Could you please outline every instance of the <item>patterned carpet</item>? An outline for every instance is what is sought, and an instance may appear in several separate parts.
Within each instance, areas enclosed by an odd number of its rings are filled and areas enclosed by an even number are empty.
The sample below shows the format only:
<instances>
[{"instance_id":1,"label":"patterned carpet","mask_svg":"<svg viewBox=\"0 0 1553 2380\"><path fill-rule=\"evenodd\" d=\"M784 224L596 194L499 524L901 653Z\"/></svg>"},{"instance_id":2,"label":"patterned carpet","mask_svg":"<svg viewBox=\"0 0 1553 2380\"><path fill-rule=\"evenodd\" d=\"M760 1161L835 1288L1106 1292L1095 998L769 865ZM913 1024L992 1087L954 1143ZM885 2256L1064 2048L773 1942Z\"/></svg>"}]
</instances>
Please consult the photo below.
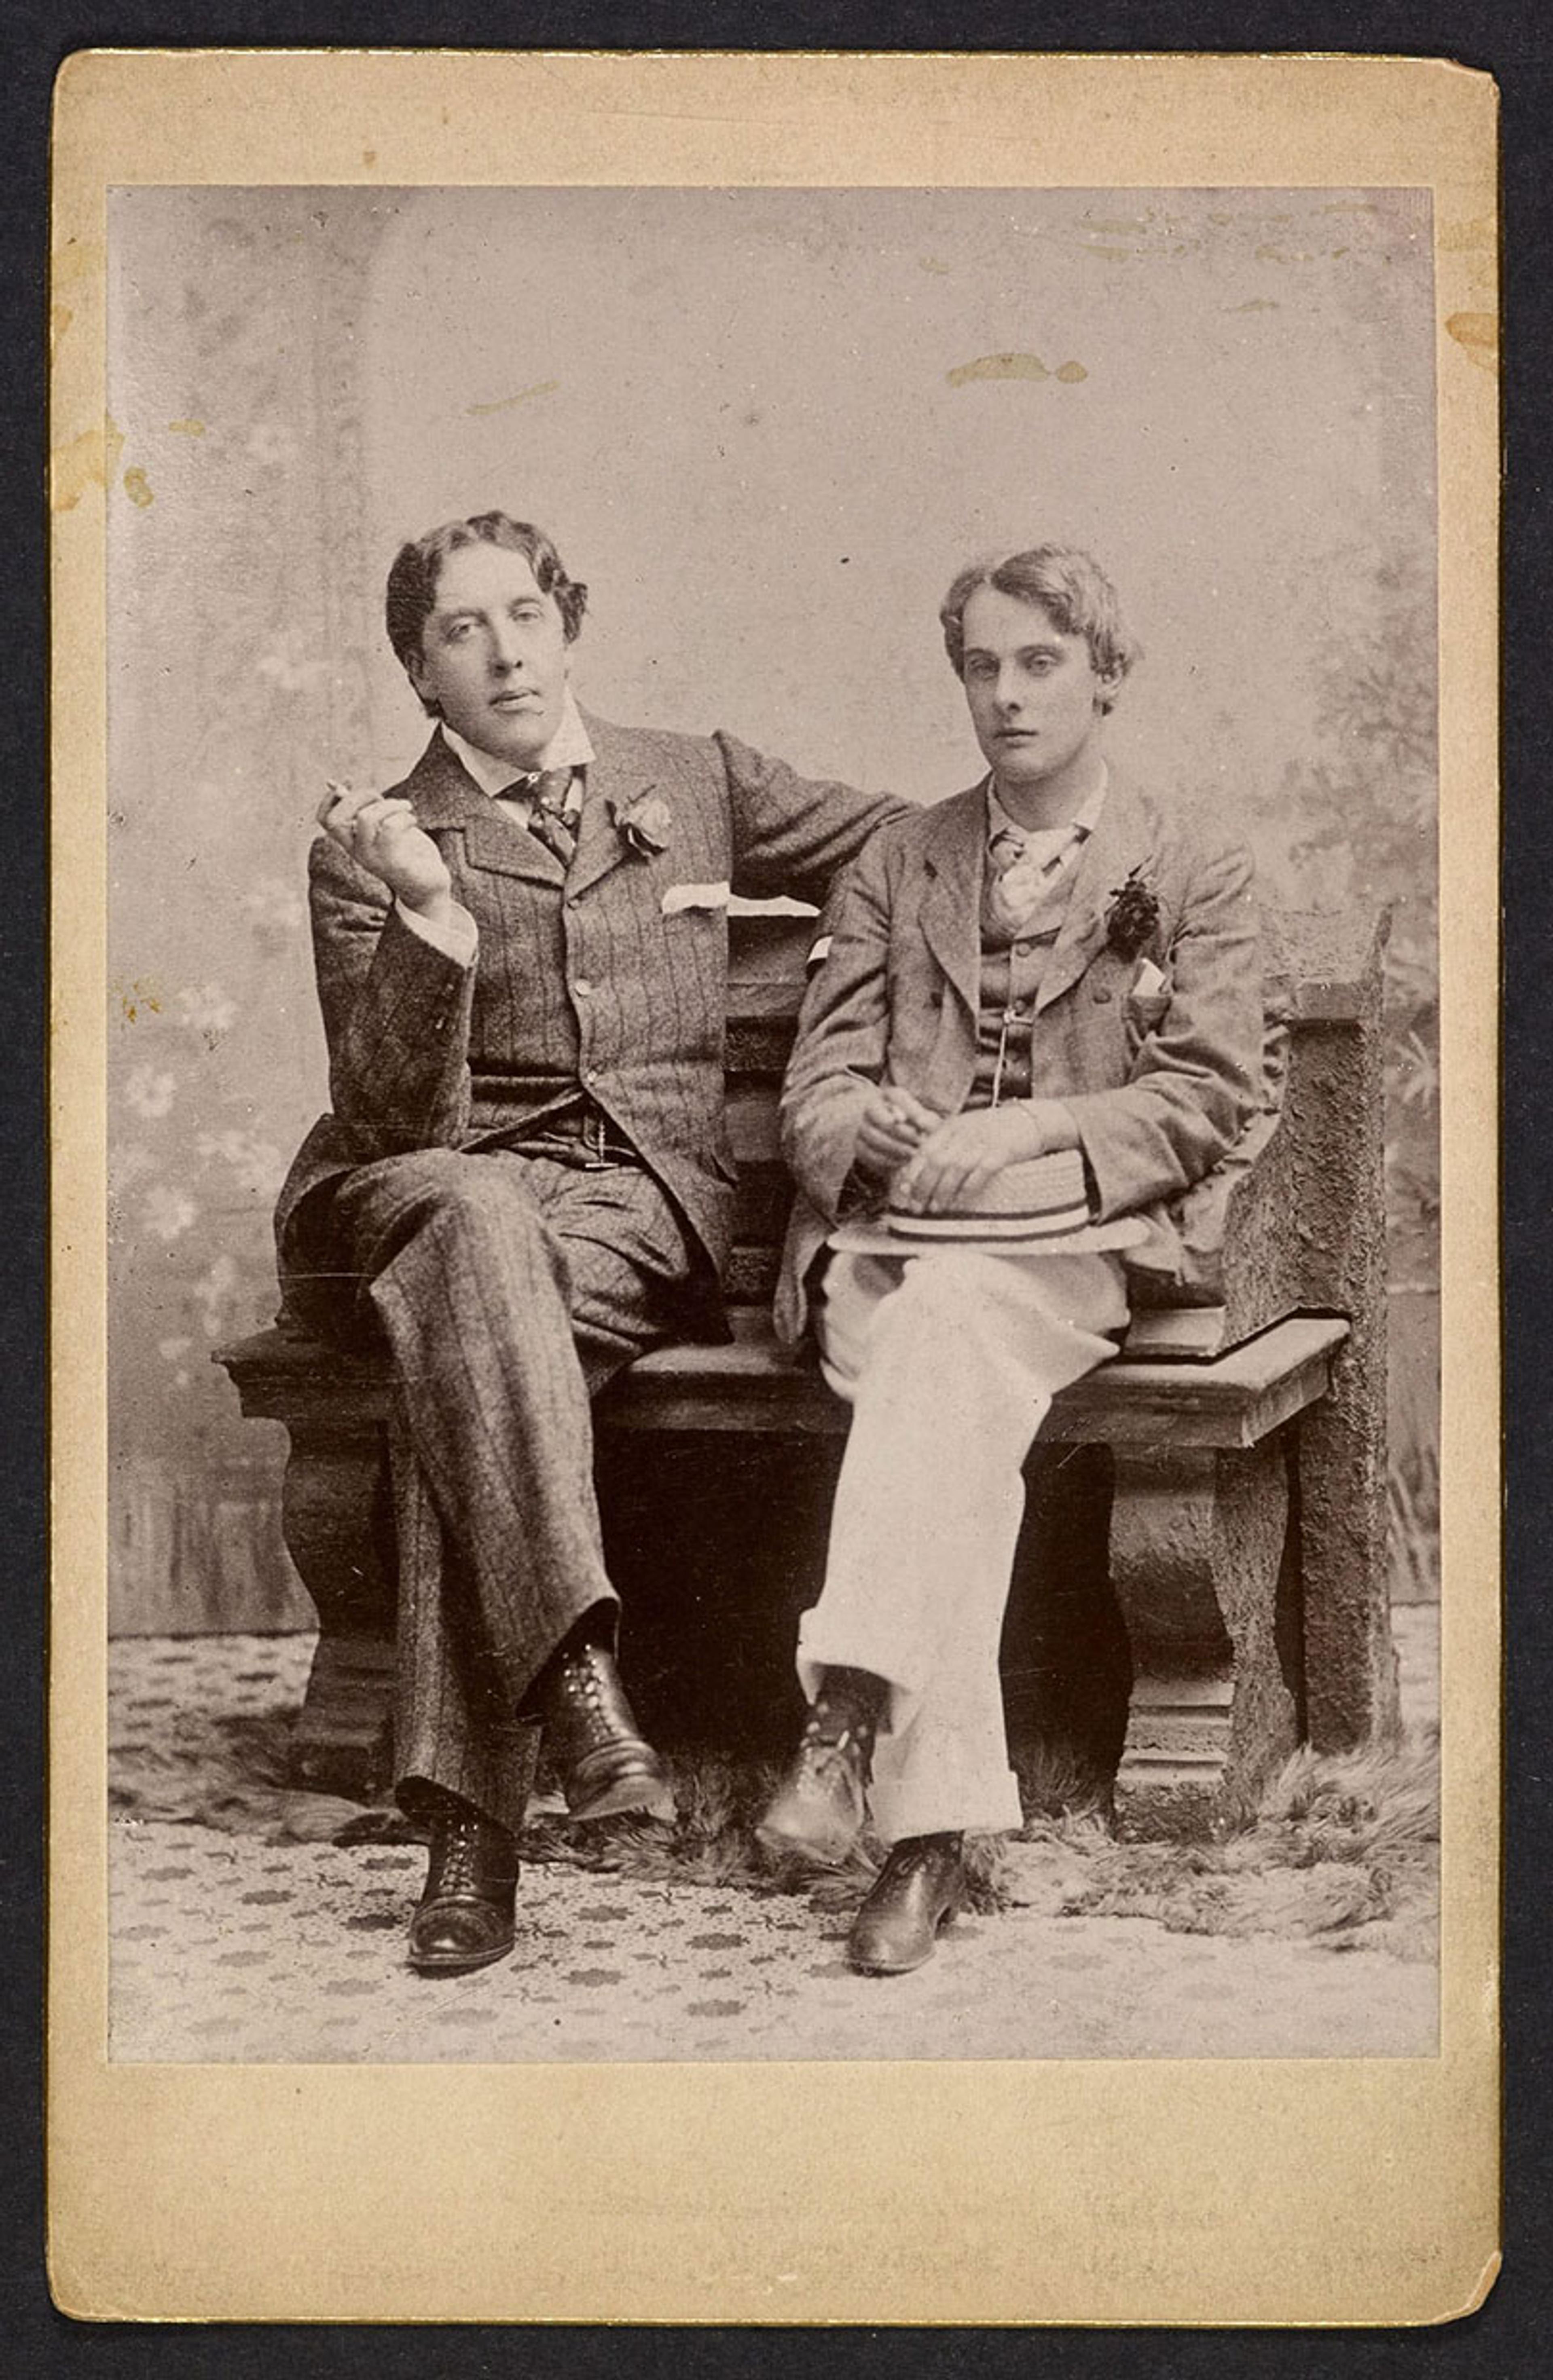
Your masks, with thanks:
<instances>
[{"instance_id":1,"label":"patterned carpet","mask_svg":"<svg viewBox=\"0 0 1553 2380\"><path fill-rule=\"evenodd\" d=\"M401 1933L420 1882L422 1853L349 1805L286 1794L279 1760L312 1651L309 1637L119 1640L111 1657L112 2055L126 2059L292 2061L945 2057L1428 2055L1435 2047L1434 1858L1426 1742L1436 1697L1433 1612L1398 1615L1412 1749L1385 1771L1329 1764L1285 1777L1255 1828L1220 1852L1114 1845L1091 1823L1037 1824L998 1855L974 1912L947 1932L938 1958L916 1975L883 1982L853 1975L841 1954L858 1880L819 1891L772 1889L717 1835L613 1871L597 1847L583 1866L554 1819L540 1823L521 1888L519 1948L511 1961L453 1983L415 1978L402 1964Z\"/></svg>"}]
</instances>

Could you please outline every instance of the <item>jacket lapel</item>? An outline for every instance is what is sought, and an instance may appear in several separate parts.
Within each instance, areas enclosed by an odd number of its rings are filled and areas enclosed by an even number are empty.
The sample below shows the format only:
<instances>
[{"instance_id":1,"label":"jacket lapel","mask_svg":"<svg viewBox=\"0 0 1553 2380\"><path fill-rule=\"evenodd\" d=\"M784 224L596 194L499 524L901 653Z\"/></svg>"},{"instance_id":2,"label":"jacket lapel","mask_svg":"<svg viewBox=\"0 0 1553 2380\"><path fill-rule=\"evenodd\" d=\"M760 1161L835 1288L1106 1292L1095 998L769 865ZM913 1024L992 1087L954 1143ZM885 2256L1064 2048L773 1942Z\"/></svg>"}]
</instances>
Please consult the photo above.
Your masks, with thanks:
<instances>
[{"instance_id":1,"label":"jacket lapel","mask_svg":"<svg viewBox=\"0 0 1553 2380\"><path fill-rule=\"evenodd\" d=\"M922 934L936 960L975 1018L979 1004L981 892L987 835L985 782L940 805L924 847L923 863L928 880L919 912Z\"/></svg>"},{"instance_id":2,"label":"jacket lapel","mask_svg":"<svg viewBox=\"0 0 1553 2380\"><path fill-rule=\"evenodd\" d=\"M463 832L467 864L483 870L557 885L564 881L564 870L554 856L504 811L471 778L438 732L432 738L403 790L414 804L419 824L430 832L452 830Z\"/></svg>"},{"instance_id":3,"label":"jacket lapel","mask_svg":"<svg viewBox=\"0 0 1553 2380\"><path fill-rule=\"evenodd\" d=\"M1134 868L1147 876L1154 869L1154 846L1142 804L1114 776L1093 835L1087 841L1075 871L1068 908L1037 990L1035 1005L1037 1015L1074 985L1106 944L1106 916L1112 895Z\"/></svg>"},{"instance_id":4,"label":"jacket lapel","mask_svg":"<svg viewBox=\"0 0 1553 2380\"><path fill-rule=\"evenodd\" d=\"M623 745L629 742L601 722L584 718L595 757L588 766L586 793L580 819L577 844L566 879L568 891L574 897L588 889L633 855L614 822L615 807L649 790L649 781L632 765Z\"/></svg>"}]
</instances>

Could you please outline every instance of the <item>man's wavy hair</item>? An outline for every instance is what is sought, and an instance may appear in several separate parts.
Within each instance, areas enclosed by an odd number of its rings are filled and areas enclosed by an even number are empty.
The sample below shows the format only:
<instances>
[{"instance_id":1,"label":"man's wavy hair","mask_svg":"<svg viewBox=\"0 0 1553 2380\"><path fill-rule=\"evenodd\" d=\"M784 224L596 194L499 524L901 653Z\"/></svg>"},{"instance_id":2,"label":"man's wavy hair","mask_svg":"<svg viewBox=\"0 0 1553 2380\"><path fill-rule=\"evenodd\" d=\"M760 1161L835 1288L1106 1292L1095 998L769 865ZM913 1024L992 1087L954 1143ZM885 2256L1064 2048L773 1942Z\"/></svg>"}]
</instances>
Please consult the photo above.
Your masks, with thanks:
<instances>
[{"instance_id":1,"label":"man's wavy hair","mask_svg":"<svg viewBox=\"0 0 1553 2380\"><path fill-rule=\"evenodd\" d=\"M402 546L389 572L384 614L388 637L397 659L407 670L410 657L421 655L424 626L434 607L437 586L443 565L453 552L483 541L524 554L541 591L553 597L560 612L566 641L575 641L580 630L588 593L585 584L569 578L554 544L542 529L496 510L443 525ZM435 706L423 699L423 707L435 716Z\"/></svg>"},{"instance_id":2,"label":"man's wavy hair","mask_svg":"<svg viewBox=\"0 0 1553 2380\"><path fill-rule=\"evenodd\" d=\"M954 579L939 611L946 651L958 677L964 678L964 612L972 594L982 586L1044 608L1062 633L1085 637L1096 672L1124 677L1139 658L1141 650L1123 623L1116 589L1093 558L1080 549L1052 544L1029 549L999 561L984 561L967 566ZM1098 705L1103 712L1112 708L1109 695Z\"/></svg>"}]
</instances>

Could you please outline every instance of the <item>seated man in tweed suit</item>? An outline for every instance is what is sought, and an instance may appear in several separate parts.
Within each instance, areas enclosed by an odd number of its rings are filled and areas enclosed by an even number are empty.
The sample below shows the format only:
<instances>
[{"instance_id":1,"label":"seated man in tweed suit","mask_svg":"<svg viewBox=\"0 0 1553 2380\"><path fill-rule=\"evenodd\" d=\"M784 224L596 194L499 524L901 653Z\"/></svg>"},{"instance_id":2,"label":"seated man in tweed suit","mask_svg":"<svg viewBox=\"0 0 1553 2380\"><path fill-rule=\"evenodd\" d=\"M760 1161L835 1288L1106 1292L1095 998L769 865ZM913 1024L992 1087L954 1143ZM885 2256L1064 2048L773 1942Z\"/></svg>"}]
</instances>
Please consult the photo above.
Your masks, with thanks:
<instances>
[{"instance_id":1,"label":"seated man in tweed suit","mask_svg":"<svg viewBox=\"0 0 1553 2380\"><path fill-rule=\"evenodd\" d=\"M1107 767L1102 722L1134 657L1111 586L1086 554L1046 546L962 573L941 608L943 633L989 773L947 803L898 819L867 846L839 892L831 951L809 990L783 1094L784 1148L799 1185L778 1320L795 1336L809 1289L826 1377L855 1409L834 1508L824 1593L801 1627L798 1666L812 1708L797 1755L759 1830L772 1851L838 1862L858 1835L867 1797L890 1857L852 1932L852 1963L873 1973L920 1966L963 1891L963 1832L1018 1828L1022 1811L1004 1742L999 1643L1024 1500L1021 1466L1055 1392L1111 1355L1128 1314L1119 1244L1145 1234L1118 1220L1181 1192L1214 1166L1261 1099L1262 968L1247 858L1226 838L1200 831ZM1010 1167L1074 1151L1074 1229L1025 1254L977 1225L977 1203ZM916 1216L942 1218L969 1209L964 1238L924 1240ZM887 1201L900 1226L835 1229Z\"/></svg>"},{"instance_id":2,"label":"seated man in tweed suit","mask_svg":"<svg viewBox=\"0 0 1553 2380\"><path fill-rule=\"evenodd\" d=\"M293 1308L318 1328L384 1336L394 1366L394 1472L399 1559L397 1796L431 1828L428 1881L410 1929L409 1961L423 1973L462 1972L504 1955L515 1940L516 1851L540 1727L576 1817L671 1809L664 1770L636 1726L613 1660L616 1599L603 1565L593 1483L589 1400L633 1355L667 1338L724 1335L718 1277L730 1244L734 1171L722 1103L729 894L824 898L833 874L899 805L797 775L733 739L620 729L577 710L568 679L587 593L534 527L495 512L444 526L401 550L387 584L387 634L436 730L408 779L383 794L330 788L310 859L313 947L331 1064L332 1107L298 1152L276 1215L282 1280Z\"/></svg>"}]
</instances>

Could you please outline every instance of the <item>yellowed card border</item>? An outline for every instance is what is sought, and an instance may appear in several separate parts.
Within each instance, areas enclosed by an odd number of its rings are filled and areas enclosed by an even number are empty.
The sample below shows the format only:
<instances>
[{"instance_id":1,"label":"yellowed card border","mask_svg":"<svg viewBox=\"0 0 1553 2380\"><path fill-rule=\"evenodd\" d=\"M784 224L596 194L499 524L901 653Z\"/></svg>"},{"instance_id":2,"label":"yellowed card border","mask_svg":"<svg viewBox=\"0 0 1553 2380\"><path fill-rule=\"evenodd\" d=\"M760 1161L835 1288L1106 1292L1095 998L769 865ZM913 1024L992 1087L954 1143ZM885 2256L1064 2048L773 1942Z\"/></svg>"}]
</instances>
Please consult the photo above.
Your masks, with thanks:
<instances>
[{"instance_id":1,"label":"yellowed card border","mask_svg":"<svg viewBox=\"0 0 1553 2380\"><path fill-rule=\"evenodd\" d=\"M54 1213L56 1349L49 2032L52 2273L66 2310L94 2318L951 2323L1437 2323L1470 2309L1497 2264L1498 1683L1496 93L1489 79L1438 61L1171 56L565 55L514 53L86 53L67 62L55 104L54 297ZM105 2059L104 1411L104 484L113 479L116 433L104 418L104 192L113 184L504 184L1430 188L1437 261L1442 644L1445 1924L1438 2058L1300 2061L543 2068L111 2067Z\"/></svg>"}]
</instances>

